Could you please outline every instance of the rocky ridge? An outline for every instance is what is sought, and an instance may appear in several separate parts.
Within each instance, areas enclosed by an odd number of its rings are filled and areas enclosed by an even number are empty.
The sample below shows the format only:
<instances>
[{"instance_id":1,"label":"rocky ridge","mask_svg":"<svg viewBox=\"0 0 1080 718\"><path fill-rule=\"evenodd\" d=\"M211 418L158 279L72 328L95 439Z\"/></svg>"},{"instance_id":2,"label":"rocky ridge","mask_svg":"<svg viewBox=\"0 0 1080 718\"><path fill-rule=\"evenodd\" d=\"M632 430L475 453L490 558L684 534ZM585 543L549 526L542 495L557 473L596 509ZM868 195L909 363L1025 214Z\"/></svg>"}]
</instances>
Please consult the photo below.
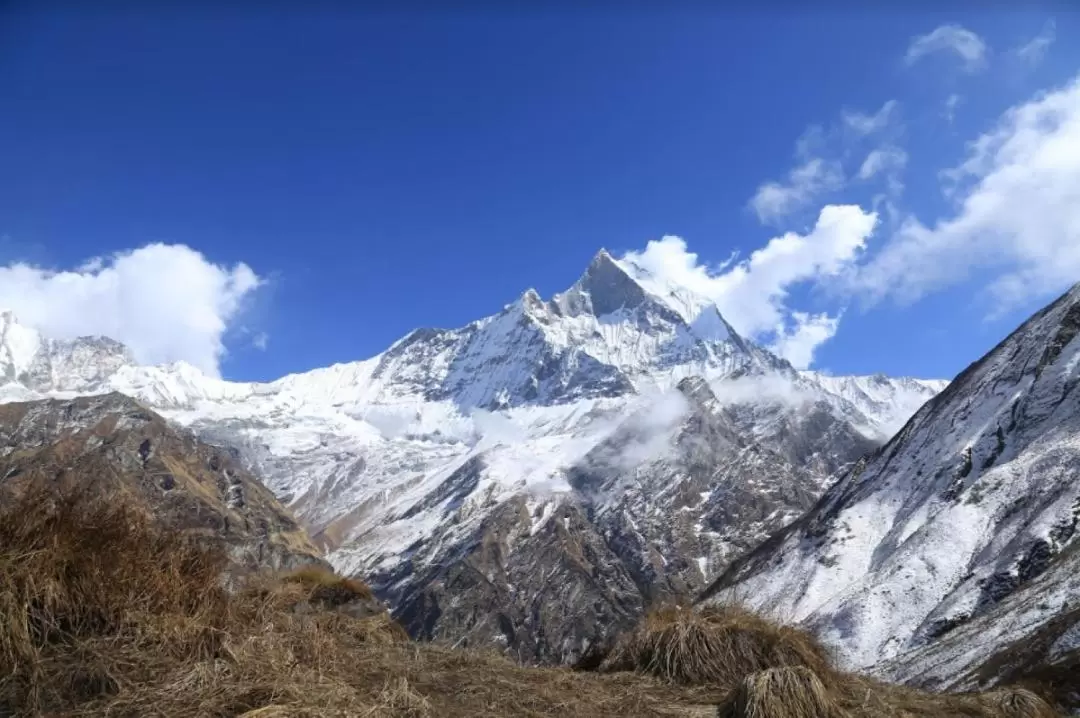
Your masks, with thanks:
<instances>
[{"instance_id":1,"label":"rocky ridge","mask_svg":"<svg viewBox=\"0 0 1080 718\"><path fill-rule=\"evenodd\" d=\"M752 606L811 627L833 645L848 666L867 669L895 679L947 687L972 687L1005 678L1047 680L1077 667L1078 573L1080 508L1080 284L1035 315L920 409L890 442L851 468L806 515L735 563L706 591L706 602L739 598Z\"/></svg>"},{"instance_id":2,"label":"rocky ridge","mask_svg":"<svg viewBox=\"0 0 1080 718\"><path fill-rule=\"evenodd\" d=\"M711 302L601 251L573 287L547 301L531 290L496 314L458 329L417 329L376 357L255 384L208 378L189 365L139 366L121 345L102 338L49 341L7 318L0 357L0 401L118 392L132 396L207 442L234 447L240 460L292 509L339 571L367 578L415 635L460 642L498 642L527 659L570 662L606 633L631 623L650 601L694 594L744 551L809 507L839 472L886 438L919 403L940 390L944 383L881 377L831 377L800 371L735 331Z\"/></svg>"}]
</instances>

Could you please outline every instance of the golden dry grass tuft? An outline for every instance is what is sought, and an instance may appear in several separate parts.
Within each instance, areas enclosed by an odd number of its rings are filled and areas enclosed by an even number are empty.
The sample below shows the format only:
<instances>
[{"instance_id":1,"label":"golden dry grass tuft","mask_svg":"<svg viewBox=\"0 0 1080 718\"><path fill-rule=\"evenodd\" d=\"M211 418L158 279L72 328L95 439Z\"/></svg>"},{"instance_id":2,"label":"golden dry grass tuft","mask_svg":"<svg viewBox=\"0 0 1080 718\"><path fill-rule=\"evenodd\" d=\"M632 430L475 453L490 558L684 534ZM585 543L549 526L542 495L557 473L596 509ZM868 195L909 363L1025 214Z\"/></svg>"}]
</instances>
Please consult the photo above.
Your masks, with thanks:
<instances>
[{"instance_id":1,"label":"golden dry grass tuft","mask_svg":"<svg viewBox=\"0 0 1080 718\"><path fill-rule=\"evenodd\" d=\"M837 704L836 698L815 673L806 667L798 666L768 669L746 676L718 711L718 718L842 718L846 715Z\"/></svg>"},{"instance_id":2,"label":"golden dry grass tuft","mask_svg":"<svg viewBox=\"0 0 1080 718\"><path fill-rule=\"evenodd\" d=\"M283 582L297 584L307 591L310 599L331 606L341 605L354 601L365 601L373 598L370 588L359 580L341 577L319 566L312 565L302 567L285 575L282 579Z\"/></svg>"},{"instance_id":3,"label":"golden dry grass tuft","mask_svg":"<svg viewBox=\"0 0 1080 718\"><path fill-rule=\"evenodd\" d=\"M773 623L735 605L697 609L679 607L666 607L650 613L636 630L621 638L600 666L602 672L635 670L681 684L734 686L747 675L770 668L807 667L819 674L831 673L829 655L808 633Z\"/></svg>"},{"instance_id":4,"label":"golden dry grass tuft","mask_svg":"<svg viewBox=\"0 0 1080 718\"><path fill-rule=\"evenodd\" d=\"M885 683L835 669L827 651L809 634L796 628L778 625L738 606L709 606L697 610L669 606L649 614L637 629L621 638L599 666L601 673L632 671L681 685L708 686L724 694L717 713L724 718L1052 718L1059 715L1047 702L1029 690L1005 688L981 694L940 694Z\"/></svg>"},{"instance_id":5,"label":"golden dry grass tuft","mask_svg":"<svg viewBox=\"0 0 1080 718\"><path fill-rule=\"evenodd\" d=\"M1058 714L1041 697L1029 690L1018 688L1003 688L987 692L981 697L981 701L1004 718L1054 718Z\"/></svg>"}]
</instances>

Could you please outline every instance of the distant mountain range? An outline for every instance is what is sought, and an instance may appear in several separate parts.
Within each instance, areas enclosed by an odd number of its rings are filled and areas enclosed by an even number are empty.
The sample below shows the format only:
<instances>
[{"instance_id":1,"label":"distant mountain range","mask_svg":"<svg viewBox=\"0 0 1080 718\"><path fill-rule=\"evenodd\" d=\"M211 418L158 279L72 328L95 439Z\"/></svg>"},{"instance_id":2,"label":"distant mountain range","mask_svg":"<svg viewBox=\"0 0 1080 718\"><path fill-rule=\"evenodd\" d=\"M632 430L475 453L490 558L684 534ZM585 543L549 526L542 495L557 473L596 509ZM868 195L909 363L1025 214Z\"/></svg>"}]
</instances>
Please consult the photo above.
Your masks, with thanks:
<instances>
[{"instance_id":1,"label":"distant mountain range","mask_svg":"<svg viewBox=\"0 0 1080 718\"><path fill-rule=\"evenodd\" d=\"M642 268L600 251L574 286L546 301L531 289L497 313L457 329L418 329L375 357L292 375L269 383L229 382L205 376L187 363L141 367L124 346L106 337L48 340L7 313L0 314L0 401L28 401L118 392L138 400L211 444L233 447L244 465L292 509L338 570L365 577L415 636L468 644L496 643L525 660L569 662L633 623L650 604L670 598L690 599L726 572L731 563L808 510L842 475L847 486L861 457L874 451L947 382L882 376L836 377L800 370L736 332L709 300L656 279ZM971 461L986 461L981 443Z\"/></svg>"}]
</instances>

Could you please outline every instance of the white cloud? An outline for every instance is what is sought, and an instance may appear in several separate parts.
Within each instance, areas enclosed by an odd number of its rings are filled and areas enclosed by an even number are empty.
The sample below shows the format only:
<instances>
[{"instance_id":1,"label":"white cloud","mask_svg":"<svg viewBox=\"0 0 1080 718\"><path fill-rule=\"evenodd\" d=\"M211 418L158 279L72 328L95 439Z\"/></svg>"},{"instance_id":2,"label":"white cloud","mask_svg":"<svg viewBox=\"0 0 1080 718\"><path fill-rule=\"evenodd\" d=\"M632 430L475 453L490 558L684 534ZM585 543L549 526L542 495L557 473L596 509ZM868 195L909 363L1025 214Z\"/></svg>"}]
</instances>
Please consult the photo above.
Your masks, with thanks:
<instances>
[{"instance_id":1,"label":"white cloud","mask_svg":"<svg viewBox=\"0 0 1080 718\"><path fill-rule=\"evenodd\" d=\"M892 145L887 145L872 151L867 155L859 169L858 176L861 180L868 181L879 175L884 175L890 192L894 196L901 194L904 186L901 175L908 161L908 154L902 149Z\"/></svg>"},{"instance_id":2,"label":"white cloud","mask_svg":"<svg viewBox=\"0 0 1080 718\"><path fill-rule=\"evenodd\" d=\"M267 349L269 341L269 335L265 332L257 332L252 339L252 344L257 350L264 351Z\"/></svg>"},{"instance_id":3,"label":"white cloud","mask_svg":"<svg viewBox=\"0 0 1080 718\"><path fill-rule=\"evenodd\" d=\"M912 65L927 55L936 52L951 52L962 58L965 72L975 72L984 68L989 49L983 39L974 32L955 24L941 25L928 34L913 38L904 57L907 65Z\"/></svg>"},{"instance_id":4,"label":"white cloud","mask_svg":"<svg viewBox=\"0 0 1080 718\"><path fill-rule=\"evenodd\" d=\"M814 315L802 312L794 311L791 316L793 327L789 328L782 324L776 328L776 337L770 347L773 352L785 358L798 369L806 369L812 365L817 348L835 335L839 325L840 316L831 317L825 313Z\"/></svg>"},{"instance_id":5,"label":"white cloud","mask_svg":"<svg viewBox=\"0 0 1080 718\"><path fill-rule=\"evenodd\" d=\"M888 173L900 171L906 166L908 155L903 149L893 146L886 146L874 150L869 153L862 164L858 173L859 179L868 180L881 173Z\"/></svg>"},{"instance_id":6,"label":"white cloud","mask_svg":"<svg viewBox=\"0 0 1080 718\"><path fill-rule=\"evenodd\" d=\"M216 377L219 363L225 352L223 337L248 297L263 281L243 262L230 268L209 262L203 255L183 245L152 244L135 250L89 260L74 270L58 271L21 263L0 267L0 307L13 309L20 321L41 331L47 337L64 339L87 335L104 335L125 343L141 363L157 363L183 360Z\"/></svg>"},{"instance_id":7,"label":"white cloud","mask_svg":"<svg viewBox=\"0 0 1080 718\"><path fill-rule=\"evenodd\" d=\"M842 121L845 127L857 135L862 136L870 135L879 132L889 126L895 113L898 103L894 100L888 100L879 111L873 114L868 114L857 111L843 111L842 116Z\"/></svg>"},{"instance_id":8,"label":"white cloud","mask_svg":"<svg viewBox=\"0 0 1080 718\"><path fill-rule=\"evenodd\" d=\"M756 403L771 402L786 404L797 408L803 405L813 403L821 397L797 386L788 378L776 373L763 376L748 376L735 379L727 378L710 383L710 387L721 404L728 405L752 402Z\"/></svg>"},{"instance_id":9,"label":"white cloud","mask_svg":"<svg viewBox=\"0 0 1080 718\"><path fill-rule=\"evenodd\" d=\"M805 235L789 232L774 238L743 261L733 263L720 270L711 270L699 263L697 255L689 251L681 238L669 236L648 243L644 251L628 253L624 259L643 268L656 277L711 299L734 328L742 334L758 339L776 336L776 347L795 364L808 365L815 347L835 334L835 321L831 326L822 315L812 316L791 311L786 305L790 288L805 282L817 282L842 275L851 269L860 256L877 223L877 215L851 205L830 205L823 208L813 229ZM787 323L794 323L795 330L776 332Z\"/></svg>"},{"instance_id":10,"label":"white cloud","mask_svg":"<svg viewBox=\"0 0 1080 718\"><path fill-rule=\"evenodd\" d=\"M757 215L760 221L767 224L775 224L788 215L809 205L813 199L824 192L835 190L842 186L844 179L843 173L838 163L827 161L821 158L812 158L791 170L785 183L772 181L762 184L750 201L750 205Z\"/></svg>"},{"instance_id":11,"label":"white cloud","mask_svg":"<svg viewBox=\"0 0 1080 718\"><path fill-rule=\"evenodd\" d=\"M953 93L946 99L944 112L944 116L950 125L955 121L956 110L964 99L959 94Z\"/></svg>"},{"instance_id":12,"label":"white cloud","mask_svg":"<svg viewBox=\"0 0 1080 718\"><path fill-rule=\"evenodd\" d=\"M1080 279L1080 76L1063 88L1041 94L1005 113L996 126L970 144L966 161L943 174L952 182L950 190L958 205L955 213L928 226L914 218L907 219L885 247L858 273L854 288L874 302L890 295L899 301L913 301L931 291L963 281L976 269L988 272L988 291L999 312L1028 300L1059 292Z\"/></svg>"},{"instance_id":13,"label":"white cloud","mask_svg":"<svg viewBox=\"0 0 1080 718\"><path fill-rule=\"evenodd\" d=\"M1050 47L1056 39L1056 23L1050 19L1044 26L1043 30L1034 38L1013 50L1011 54L1018 60L1028 67L1034 67L1041 63Z\"/></svg>"},{"instance_id":14,"label":"white cloud","mask_svg":"<svg viewBox=\"0 0 1080 718\"><path fill-rule=\"evenodd\" d=\"M796 141L795 152L797 163L782 181L771 180L761 184L748 203L763 224L778 226L791 215L808 208L825 194L842 189L846 183L848 174L844 165L848 158L862 151L869 138L874 137L876 142L891 145L897 142L904 129L898 118L899 103L895 100L888 100L876 112L868 113L857 110L844 110L837 121L826 127L818 124L810 125Z\"/></svg>"}]
</instances>

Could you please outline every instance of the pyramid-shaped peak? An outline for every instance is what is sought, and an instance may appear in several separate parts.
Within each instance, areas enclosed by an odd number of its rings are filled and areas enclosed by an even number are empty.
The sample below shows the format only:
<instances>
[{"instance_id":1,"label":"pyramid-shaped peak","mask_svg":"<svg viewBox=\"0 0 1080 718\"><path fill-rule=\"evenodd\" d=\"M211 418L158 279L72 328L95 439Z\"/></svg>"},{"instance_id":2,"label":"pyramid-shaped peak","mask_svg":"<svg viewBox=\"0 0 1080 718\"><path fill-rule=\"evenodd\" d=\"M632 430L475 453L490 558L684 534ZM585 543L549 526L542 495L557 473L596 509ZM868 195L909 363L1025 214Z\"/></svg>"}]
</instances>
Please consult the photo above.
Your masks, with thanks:
<instances>
[{"instance_id":1,"label":"pyramid-shaped peak","mask_svg":"<svg viewBox=\"0 0 1080 718\"><path fill-rule=\"evenodd\" d=\"M588 300L588 307L595 316L602 316L613 313L621 309L633 309L647 300L647 293L606 250L601 249L595 256L582 276L568 295L576 291L582 300Z\"/></svg>"},{"instance_id":2,"label":"pyramid-shaped peak","mask_svg":"<svg viewBox=\"0 0 1080 718\"><path fill-rule=\"evenodd\" d=\"M606 264L608 263L617 265L616 261L609 251L605 248L601 248L594 256L590 263L590 267Z\"/></svg>"}]
</instances>

